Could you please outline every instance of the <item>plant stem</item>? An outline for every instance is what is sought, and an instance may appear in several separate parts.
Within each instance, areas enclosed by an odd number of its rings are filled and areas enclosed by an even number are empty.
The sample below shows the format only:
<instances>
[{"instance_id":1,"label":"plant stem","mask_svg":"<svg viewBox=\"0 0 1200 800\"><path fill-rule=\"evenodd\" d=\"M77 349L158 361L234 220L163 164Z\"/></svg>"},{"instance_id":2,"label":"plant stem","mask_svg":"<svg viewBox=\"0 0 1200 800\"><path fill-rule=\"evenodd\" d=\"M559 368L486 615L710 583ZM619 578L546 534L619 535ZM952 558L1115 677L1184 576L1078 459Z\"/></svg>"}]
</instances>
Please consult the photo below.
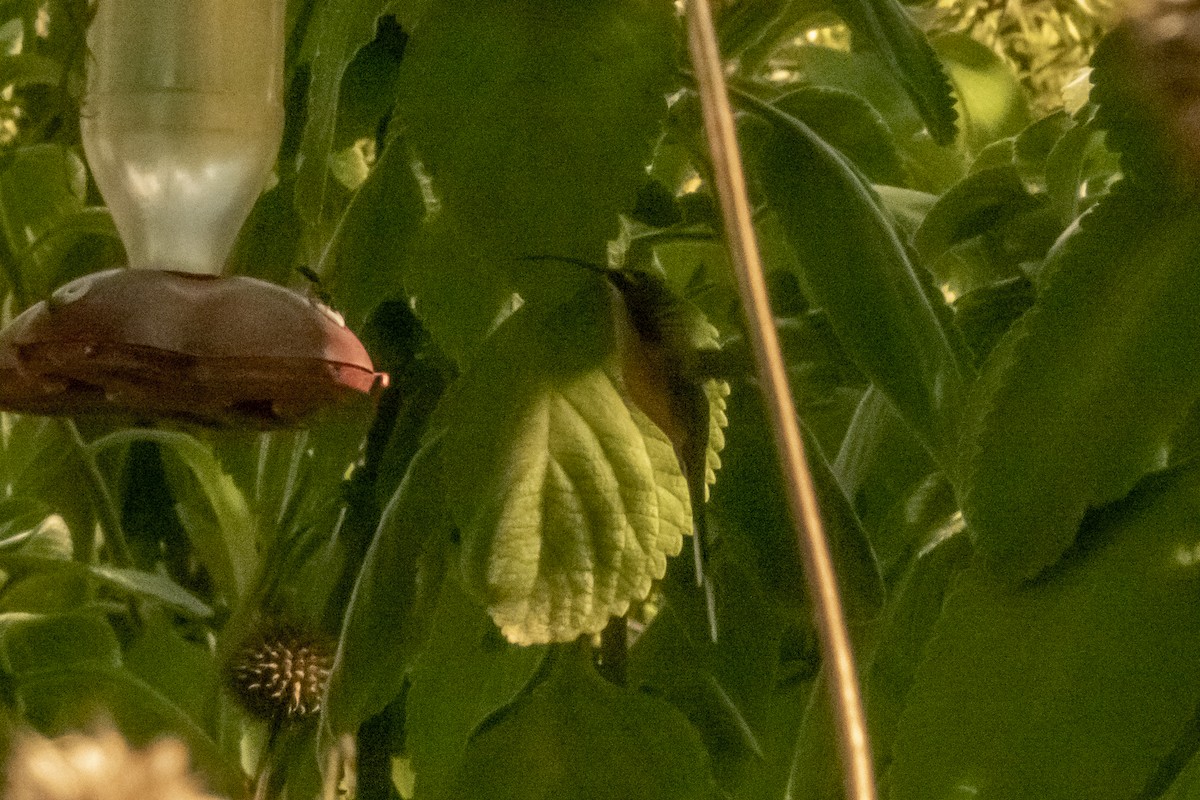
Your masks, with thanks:
<instances>
[{"instance_id":1,"label":"plant stem","mask_svg":"<svg viewBox=\"0 0 1200 800\"><path fill-rule=\"evenodd\" d=\"M724 74L708 0L691 0L688 5L688 48L697 79L723 223L743 305L776 445L787 477L787 497L796 530L825 663L829 667L830 689L848 800L876 800L873 765L852 648L811 474L805 459L800 429L769 303Z\"/></svg>"},{"instance_id":2,"label":"plant stem","mask_svg":"<svg viewBox=\"0 0 1200 800\"><path fill-rule=\"evenodd\" d=\"M73 419L65 418L60 423L81 462L93 497L98 519L106 539L111 545L115 559L118 563L127 566L133 566L133 557L123 530L119 512L95 456L84 440ZM89 553L85 554L84 561L90 561L94 555L94 542Z\"/></svg>"}]
</instances>

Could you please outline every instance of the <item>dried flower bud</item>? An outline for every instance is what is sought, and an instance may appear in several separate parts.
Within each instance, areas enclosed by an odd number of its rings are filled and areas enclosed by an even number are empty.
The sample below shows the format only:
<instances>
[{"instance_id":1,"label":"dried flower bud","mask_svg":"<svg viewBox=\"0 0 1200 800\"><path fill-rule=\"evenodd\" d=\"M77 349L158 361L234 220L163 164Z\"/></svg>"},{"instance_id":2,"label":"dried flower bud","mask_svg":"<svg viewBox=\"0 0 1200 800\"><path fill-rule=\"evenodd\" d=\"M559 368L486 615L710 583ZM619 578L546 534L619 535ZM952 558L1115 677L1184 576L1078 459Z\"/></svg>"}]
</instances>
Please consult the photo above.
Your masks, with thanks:
<instances>
[{"instance_id":1,"label":"dried flower bud","mask_svg":"<svg viewBox=\"0 0 1200 800\"><path fill-rule=\"evenodd\" d=\"M175 739L162 739L141 751L131 751L123 737L114 731L108 730L96 735L70 734L51 740L32 733L19 736L14 743L5 770L8 776L4 789L3 800L179 800L216 800L215 796L204 793L188 770L188 752L183 743Z\"/></svg>"},{"instance_id":2,"label":"dried flower bud","mask_svg":"<svg viewBox=\"0 0 1200 800\"><path fill-rule=\"evenodd\" d=\"M231 685L236 695L249 712L267 719L294 719L308 716L319 711L322 696L332 668L334 648L326 638L289 625L270 625L248 641L231 661Z\"/></svg>"}]
</instances>

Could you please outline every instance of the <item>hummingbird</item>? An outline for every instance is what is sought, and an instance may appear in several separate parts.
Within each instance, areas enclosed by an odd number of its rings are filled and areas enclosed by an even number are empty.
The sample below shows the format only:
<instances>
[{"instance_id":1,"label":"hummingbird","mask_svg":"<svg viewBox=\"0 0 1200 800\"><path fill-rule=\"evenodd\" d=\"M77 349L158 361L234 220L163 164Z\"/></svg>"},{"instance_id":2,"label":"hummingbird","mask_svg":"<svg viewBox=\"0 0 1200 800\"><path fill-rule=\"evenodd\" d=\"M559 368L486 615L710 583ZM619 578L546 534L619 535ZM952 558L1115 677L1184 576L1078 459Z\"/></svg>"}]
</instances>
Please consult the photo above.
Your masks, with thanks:
<instances>
[{"instance_id":1,"label":"hummingbird","mask_svg":"<svg viewBox=\"0 0 1200 800\"><path fill-rule=\"evenodd\" d=\"M704 590L711 640L716 641L717 627L712 579L706 572L710 542L704 509L708 492L707 481L712 409L706 383L720 378L719 351L715 344L715 332L696 306L674 292L664 277L648 270L624 270L601 266L584 260L557 256L528 256L527 260L549 260L572 264L605 277L619 302L615 305L617 350L625 390L630 400L662 431L672 446L688 488L693 520L693 554L697 586Z\"/></svg>"}]
</instances>

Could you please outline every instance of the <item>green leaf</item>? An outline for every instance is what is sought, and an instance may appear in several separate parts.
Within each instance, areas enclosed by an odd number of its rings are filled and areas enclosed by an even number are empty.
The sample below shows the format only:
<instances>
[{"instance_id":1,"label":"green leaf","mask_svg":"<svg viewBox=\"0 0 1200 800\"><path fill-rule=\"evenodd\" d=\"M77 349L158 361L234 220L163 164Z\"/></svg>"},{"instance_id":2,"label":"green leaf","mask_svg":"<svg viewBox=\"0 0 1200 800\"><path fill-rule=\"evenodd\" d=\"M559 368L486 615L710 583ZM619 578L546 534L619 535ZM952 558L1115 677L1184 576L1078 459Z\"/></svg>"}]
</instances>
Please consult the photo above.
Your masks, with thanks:
<instances>
[{"instance_id":1,"label":"green leaf","mask_svg":"<svg viewBox=\"0 0 1200 800\"><path fill-rule=\"evenodd\" d=\"M891 776L894 800L922 800L933 797L970 797L986 800L1036 798L1040 800L1103 800L1136 797L1190 724L1200 696L1193 670L1200 656L1200 608L1194 600L1200 587L1200 471L1192 469L1149 479L1127 499L1094 515L1072 556L1037 583L1014 588L999 582L980 564L963 573L950 594L917 674L900 726Z\"/></svg>"},{"instance_id":2,"label":"green leaf","mask_svg":"<svg viewBox=\"0 0 1200 800\"><path fill-rule=\"evenodd\" d=\"M195 438L185 433L145 429L128 429L109 434L91 443L88 448L96 455L109 448L125 446L137 441L155 442L161 446L164 454L171 454L185 470L183 474L172 471L168 462L167 475L174 487L181 519L196 551L231 604L245 595L258 563L255 522L242 493L223 469L208 447ZM207 509L196 505L186 483L179 483L189 474L207 502ZM211 524L205 522L206 511L212 514Z\"/></svg>"},{"instance_id":3,"label":"green leaf","mask_svg":"<svg viewBox=\"0 0 1200 800\"><path fill-rule=\"evenodd\" d=\"M949 82L937 55L904 7L896 0L834 0L833 7L850 27L855 35L863 37L880 56L893 76L902 84L923 118L934 141L943 145L952 142L956 135L956 115Z\"/></svg>"},{"instance_id":4,"label":"green leaf","mask_svg":"<svg viewBox=\"0 0 1200 800\"><path fill-rule=\"evenodd\" d=\"M322 225L329 170L329 157L333 145L342 79L346 69L360 48L372 40L377 20L389 0L331 0L321 5L317 22L316 47L313 59L311 83L308 93L308 115L297 158L299 166L294 193L296 207L305 222L319 229Z\"/></svg>"},{"instance_id":5,"label":"green leaf","mask_svg":"<svg viewBox=\"0 0 1200 800\"><path fill-rule=\"evenodd\" d=\"M1058 559L1070 545L1087 508L1120 499L1145 473L1164 465L1166 441L1200 391L1200 354L1192 344L1200 337L1200 317L1193 312L1200 299L1200 212L1191 204L1173 204L1126 183L1088 214L1048 267L1041 297L999 344L972 399L972 431L966 433L963 510L979 553L996 573L1008 580L1030 579Z\"/></svg>"},{"instance_id":6,"label":"green leaf","mask_svg":"<svg viewBox=\"0 0 1200 800\"><path fill-rule=\"evenodd\" d=\"M764 149L760 179L799 260L799 278L814 305L825 311L837 336L860 370L880 388L939 461L948 461L956 444L957 415L966 384L974 373L969 354L954 330L943 301L928 284L928 276L909 260L908 253L868 186L846 160L801 122L756 100L749 104L772 123L774 135Z\"/></svg>"},{"instance_id":7,"label":"green leaf","mask_svg":"<svg viewBox=\"0 0 1200 800\"><path fill-rule=\"evenodd\" d=\"M467 15L455 0L435 0L414 32L401 67L401 98L397 112L437 199L447 232L435 241L451 251L439 258L438 247L428 246L411 261L406 283L415 290L417 308L441 344L461 359L490 328L482 323L456 324L455 318L492 312L482 322L494 324L496 303L479 310L459 293L468 289L419 273L438 271L474 286L474 296L504 297L509 281L527 302L562 302L586 280L583 274L547 281L547 272L564 268L522 259L530 255L568 256L603 264L607 241L617 235L619 213L632 211L666 106L664 97L674 77L675 19L670 3L606 0L582 5L540 0L515 5L504 0L479 0ZM472 331L464 340L444 338L441 326Z\"/></svg>"},{"instance_id":8,"label":"green leaf","mask_svg":"<svg viewBox=\"0 0 1200 800\"><path fill-rule=\"evenodd\" d=\"M807 124L820 136L840 151L874 182L901 185L905 182L903 167L893 135L883 117L862 98L847 91L830 87L806 87L786 94L774 100L773 105Z\"/></svg>"},{"instance_id":9,"label":"green leaf","mask_svg":"<svg viewBox=\"0 0 1200 800\"><path fill-rule=\"evenodd\" d=\"M508 639L520 643L571 641L582 633L598 633L613 615L624 615L631 602L643 599L665 571L667 557L679 552L692 523L687 489L671 444L649 420L626 404L611 373L612 333L608 292L597 285L568 305L548 312L525 307L510 317L491 339L475 368L464 376L436 423L446 430L443 450L448 504L462 534L462 567L467 591L482 600Z\"/></svg>"},{"instance_id":10,"label":"green leaf","mask_svg":"<svg viewBox=\"0 0 1200 800\"><path fill-rule=\"evenodd\" d=\"M339 223L332 242L322 259L318 271L337 308L351 327L357 330L376 305L403 294L402 265L411 248L425 209L420 187L412 170L409 149L402 138L392 138L367 179L359 188Z\"/></svg>"},{"instance_id":11,"label":"green leaf","mask_svg":"<svg viewBox=\"0 0 1200 800\"><path fill-rule=\"evenodd\" d=\"M384 511L372 543L361 568L347 612L323 710L324 728L338 734L357 731L360 724L374 715L399 696L429 623L419 613L434 606L443 551L438 547L431 548L437 562L432 570L421 560L426 547L450 540L452 526L444 501L439 443L435 440L425 445L412 460L403 482Z\"/></svg>"},{"instance_id":12,"label":"green leaf","mask_svg":"<svg viewBox=\"0 0 1200 800\"><path fill-rule=\"evenodd\" d=\"M926 540L930 542L915 555L892 589L885 615L874 635L870 651L861 653L864 704L868 710L868 727L878 775L884 776L893 756L893 747L908 694L913 684L927 644L941 615L947 591L953 584L953 580L970 562L971 551L967 537L960 533L941 538L937 532L925 528Z\"/></svg>"},{"instance_id":13,"label":"green leaf","mask_svg":"<svg viewBox=\"0 0 1200 800\"><path fill-rule=\"evenodd\" d=\"M81 613L48 616L16 613L0 614L0 665L6 673L19 679L38 673L79 665L116 669L121 666L121 652L115 633L100 615Z\"/></svg>"},{"instance_id":14,"label":"green leaf","mask_svg":"<svg viewBox=\"0 0 1200 800\"><path fill-rule=\"evenodd\" d=\"M48 57L32 53L20 53L0 57L0 87L12 86L18 88L36 85L57 85L65 81L67 70L56 61Z\"/></svg>"},{"instance_id":15,"label":"green leaf","mask_svg":"<svg viewBox=\"0 0 1200 800\"><path fill-rule=\"evenodd\" d=\"M733 407L722 480L714 489L712 511L723 526L730 525L747 538L748 558L754 561L758 578L778 604L795 607L807 603L795 532L785 499L784 482L776 457L767 457L775 446L756 386L738 383L730 399ZM810 434L805 436L805 445L831 553L849 619L860 624L877 616L883 601L883 587L874 553L858 518L832 472L820 446Z\"/></svg>"},{"instance_id":16,"label":"green leaf","mask_svg":"<svg viewBox=\"0 0 1200 800\"><path fill-rule=\"evenodd\" d=\"M914 246L927 263L932 263L947 250L962 242L996 228L1023 211L1035 207L1039 204L1026 187L1014 165L1010 164L973 172L940 197L928 213L913 239Z\"/></svg>"},{"instance_id":17,"label":"green leaf","mask_svg":"<svg viewBox=\"0 0 1200 800\"><path fill-rule=\"evenodd\" d=\"M76 573L90 575L104 585L120 592L158 600L191 617L204 618L212 616L212 609L189 592L163 575L102 564L86 564L73 560L73 546L70 532L61 516L53 513L40 521L37 526L0 543L0 566L9 571L20 570L70 570Z\"/></svg>"},{"instance_id":18,"label":"green leaf","mask_svg":"<svg viewBox=\"0 0 1200 800\"><path fill-rule=\"evenodd\" d=\"M628 684L668 701L685 714L697 730L712 759L714 775L723 788L733 790L760 768L765 748L761 737L775 697L783 620L774 603L758 588L752 554L745 552L748 533L722 525L721 547L714 550L706 572L715 586L718 641L710 639L705 595L696 585L692 564L684 559L674 564L664 584L665 606L634 642L629 655Z\"/></svg>"},{"instance_id":19,"label":"green leaf","mask_svg":"<svg viewBox=\"0 0 1200 800\"><path fill-rule=\"evenodd\" d=\"M1000 339L1020 316L1034 304L1035 292L1033 285L1024 277L1017 277L970 291L955 301L955 318L966 340L977 356L977 363L982 363Z\"/></svg>"},{"instance_id":20,"label":"green leaf","mask_svg":"<svg viewBox=\"0 0 1200 800\"><path fill-rule=\"evenodd\" d=\"M6 570L34 568L48 564L67 563L73 558L73 544L70 531L62 517L56 514L44 515L30 528L8 538L0 543L0 564Z\"/></svg>"},{"instance_id":21,"label":"green leaf","mask_svg":"<svg viewBox=\"0 0 1200 800\"><path fill-rule=\"evenodd\" d=\"M1159 800L1197 800L1200 796L1200 755L1194 755L1186 764L1166 791L1159 796Z\"/></svg>"},{"instance_id":22,"label":"green leaf","mask_svg":"<svg viewBox=\"0 0 1200 800\"><path fill-rule=\"evenodd\" d=\"M432 636L413 668L412 683L406 698L405 742L417 775L417 790L422 798L441 798L449 788L461 764L470 738L489 717L514 702L539 670L548 650L543 646L523 647L506 642L483 608L471 600L452 576L443 581L441 598L431 626Z\"/></svg>"},{"instance_id":23,"label":"green leaf","mask_svg":"<svg viewBox=\"0 0 1200 800\"><path fill-rule=\"evenodd\" d=\"M215 656L207 646L185 639L181 634L181 629L170 622L170 613L142 611L143 624L137 637L128 645L123 655L124 666L168 699L202 727L212 729L224 710L219 694L225 686Z\"/></svg>"},{"instance_id":24,"label":"green leaf","mask_svg":"<svg viewBox=\"0 0 1200 800\"><path fill-rule=\"evenodd\" d=\"M1047 159L1064 134L1076 127L1076 121L1064 111L1060 110L1032 123L1015 138L1013 144L1013 162L1019 169L1024 180L1040 185L1045 174Z\"/></svg>"},{"instance_id":25,"label":"green leaf","mask_svg":"<svg viewBox=\"0 0 1200 800\"><path fill-rule=\"evenodd\" d=\"M22 254L35 245L41 237L54 229L67 217L83 210L83 191L86 186L86 171L78 156L61 145L41 144L18 149L3 163L0 175L0 229L11 253ZM55 284L54 265L48 253L39 253L18 273L10 272L8 277L22 304L29 304L47 296Z\"/></svg>"},{"instance_id":26,"label":"green leaf","mask_svg":"<svg viewBox=\"0 0 1200 800\"><path fill-rule=\"evenodd\" d=\"M933 40L933 48L945 64L958 99L957 106L967 148L976 152L995 141L1021 133L1032 121L1022 86L1005 62L987 46L974 40L967 34L946 34Z\"/></svg>"},{"instance_id":27,"label":"green leaf","mask_svg":"<svg viewBox=\"0 0 1200 800\"><path fill-rule=\"evenodd\" d=\"M97 564L88 566L89 573L109 587L119 591L161 601L182 613L193 618L205 619L213 616L213 609L186 590L165 576L139 570Z\"/></svg>"},{"instance_id":28,"label":"green leaf","mask_svg":"<svg viewBox=\"0 0 1200 800\"><path fill-rule=\"evenodd\" d=\"M462 772L448 796L449 800L517 800L553 797L565 800L701 800L718 797L702 743L683 715L664 701L607 684L590 668L585 651L560 653L549 678L494 724L472 739Z\"/></svg>"},{"instance_id":29,"label":"green leaf","mask_svg":"<svg viewBox=\"0 0 1200 800\"><path fill-rule=\"evenodd\" d=\"M1061 137L1047 157L1045 168L1045 181L1048 193L1063 223L1074 220L1108 189L1110 183L1121 172L1118 157L1105 147L1106 134L1093 122L1073 127Z\"/></svg>"},{"instance_id":30,"label":"green leaf","mask_svg":"<svg viewBox=\"0 0 1200 800\"><path fill-rule=\"evenodd\" d=\"M48 269L51 283L55 285L83 274L79 270L81 265L67 263L66 260L81 241L88 237L102 237L118 245L120 240L110 213L106 207L89 206L62 216L53 226L47 229L29 246L19 253L18 270L24 275L43 263Z\"/></svg>"},{"instance_id":31,"label":"green leaf","mask_svg":"<svg viewBox=\"0 0 1200 800\"><path fill-rule=\"evenodd\" d=\"M735 3L713 10L718 12L716 23L717 37L723 57L728 59L736 56L742 50L761 43L762 37L772 30L777 21L786 15L795 0L766 0L762 2L748 3Z\"/></svg>"},{"instance_id":32,"label":"green leaf","mask_svg":"<svg viewBox=\"0 0 1200 800\"><path fill-rule=\"evenodd\" d=\"M917 546L907 525L891 526L887 524L899 507L904 507L914 492L936 469L928 454L885 396L874 387L869 387L859 402L831 469L848 497L865 530L870 533L872 546L885 576L891 576L898 567L903 568Z\"/></svg>"},{"instance_id":33,"label":"green leaf","mask_svg":"<svg viewBox=\"0 0 1200 800\"><path fill-rule=\"evenodd\" d=\"M1190 178L1191 168L1181 168L1180 161L1186 149L1179 140L1180 124L1164 95L1159 96L1147 86L1143 76L1148 73L1146 49L1129 26L1119 26L1101 40L1092 58L1091 101L1098 104L1095 121L1106 133L1108 147L1119 153L1122 170L1133 179L1157 186L1163 191L1173 188L1185 188Z\"/></svg>"}]
</instances>

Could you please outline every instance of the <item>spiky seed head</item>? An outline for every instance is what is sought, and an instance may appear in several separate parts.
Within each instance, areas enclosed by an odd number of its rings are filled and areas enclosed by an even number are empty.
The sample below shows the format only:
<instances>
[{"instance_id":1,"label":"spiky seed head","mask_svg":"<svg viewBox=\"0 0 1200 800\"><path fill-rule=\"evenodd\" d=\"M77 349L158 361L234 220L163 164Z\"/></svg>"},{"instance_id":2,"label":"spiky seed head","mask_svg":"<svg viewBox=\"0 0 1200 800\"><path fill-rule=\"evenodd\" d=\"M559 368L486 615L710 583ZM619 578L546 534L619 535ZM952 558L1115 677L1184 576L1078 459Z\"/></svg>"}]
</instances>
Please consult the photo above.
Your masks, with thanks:
<instances>
[{"instance_id":1,"label":"spiky seed head","mask_svg":"<svg viewBox=\"0 0 1200 800\"><path fill-rule=\"evenodd\" d=\"M231 683L234 693L249 712L266 719L297 719L312 715L320 710L321 699L333 665L334 647L327 638L301 629L296 626L275 624L268 626L251 637L231 661Z\"/></svg>"}]
</instances>

